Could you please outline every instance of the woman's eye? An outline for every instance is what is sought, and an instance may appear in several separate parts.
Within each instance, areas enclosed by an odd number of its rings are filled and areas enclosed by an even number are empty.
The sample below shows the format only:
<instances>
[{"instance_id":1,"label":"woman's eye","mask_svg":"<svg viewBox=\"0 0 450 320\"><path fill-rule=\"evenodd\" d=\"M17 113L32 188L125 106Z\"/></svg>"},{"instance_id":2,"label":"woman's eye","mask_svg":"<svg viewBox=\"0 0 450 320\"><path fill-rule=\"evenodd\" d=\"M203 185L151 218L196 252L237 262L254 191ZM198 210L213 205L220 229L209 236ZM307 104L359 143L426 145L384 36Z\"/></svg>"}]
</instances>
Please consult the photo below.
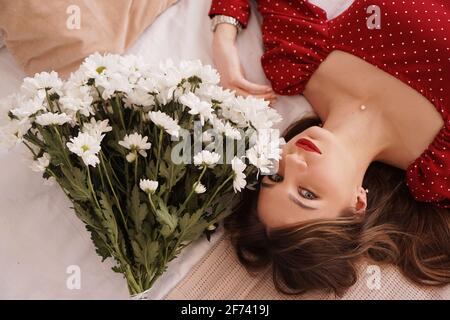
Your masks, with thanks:
<instances>
[{"instance_id":1,"label":"woman's eye","mask_svg":"<svg viewBox=\"0 0 450 320\"><path fill-rule=\"evenodd\" d=\"M301 196L307 199L312 200L316 199L317 198L316 195L308 190L300 188L299 187L299 192Z\"/></svg>"},{"instance_id":2,"label":"woman's eye","mask_svg":"<svg viewBox=\"0 0 450 320\"><path fill-rule=\"evenodd\" d=\"M268 178L272 181L277 183L282 181L283 177L278 174L272 174L274 175L269 175Z\"/></svg>"}]
</instances>

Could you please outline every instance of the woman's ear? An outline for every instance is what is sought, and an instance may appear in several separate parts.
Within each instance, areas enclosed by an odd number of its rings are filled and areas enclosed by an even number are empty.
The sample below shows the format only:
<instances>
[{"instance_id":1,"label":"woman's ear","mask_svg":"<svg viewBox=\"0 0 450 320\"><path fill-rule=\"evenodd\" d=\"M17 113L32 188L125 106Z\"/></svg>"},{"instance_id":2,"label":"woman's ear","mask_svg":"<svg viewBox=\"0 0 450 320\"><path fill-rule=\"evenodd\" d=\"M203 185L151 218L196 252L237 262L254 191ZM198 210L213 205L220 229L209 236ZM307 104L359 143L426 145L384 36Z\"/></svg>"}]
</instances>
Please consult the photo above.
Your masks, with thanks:
<instances>
[{"instance_id":1,"label":"woman's ear","mask_svg":"<svg viewBox=\"0 0 450 320\"><path fill-rule=\"evenodd\" d=\"M367 206L367 195L366 191L363 187L359 187L357 193L355 208L358 215L363 215Z\"/></svg>"}]
</instances>

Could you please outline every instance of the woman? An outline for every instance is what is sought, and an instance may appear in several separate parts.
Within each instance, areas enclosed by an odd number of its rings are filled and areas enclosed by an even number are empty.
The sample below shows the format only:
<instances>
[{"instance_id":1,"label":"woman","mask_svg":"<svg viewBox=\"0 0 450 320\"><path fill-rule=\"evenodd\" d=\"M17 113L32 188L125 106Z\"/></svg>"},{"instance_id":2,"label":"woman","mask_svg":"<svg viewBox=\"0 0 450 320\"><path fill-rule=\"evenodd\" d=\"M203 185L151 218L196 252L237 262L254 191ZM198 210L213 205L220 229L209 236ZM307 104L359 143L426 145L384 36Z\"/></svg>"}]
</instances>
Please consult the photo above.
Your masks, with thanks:
<instances>
[{"instance_id":1,"label":"woman","mask_svg":"<svg viewBox=\"0 0 450 320\"><path fill-rule=\"evenodd\" d=\"M241 262L250 269L260 269L272 264L275 284L279 290L288 293L299 293L314 289L332 289L339 295L356 281L358 259L365 257L380 263L394 263L411 280L419 284L442 285L450 283L450 63L449 38L450 6L446 0L412 1L355 0L346 12L327 22L325 11L306 1L258 0L258 8L263 18L262 31L265 52L261 59L263 69L273 88L251 83L244 78L234 42L239 29L247 26L250 8L248 0L213 0L209 15L214 19L214 59L222 77L222 84L244 95L250 94L273 101L276 94L290 95L303 94L311 104L317 116L304 118L290 128L284 137L288 142L283 148L283 155L277 174L263 177L256 191L246 191L241 205L226 222ZM367 14L369 5L376 10L374 14Z\"/></svg>"}]
</instances>

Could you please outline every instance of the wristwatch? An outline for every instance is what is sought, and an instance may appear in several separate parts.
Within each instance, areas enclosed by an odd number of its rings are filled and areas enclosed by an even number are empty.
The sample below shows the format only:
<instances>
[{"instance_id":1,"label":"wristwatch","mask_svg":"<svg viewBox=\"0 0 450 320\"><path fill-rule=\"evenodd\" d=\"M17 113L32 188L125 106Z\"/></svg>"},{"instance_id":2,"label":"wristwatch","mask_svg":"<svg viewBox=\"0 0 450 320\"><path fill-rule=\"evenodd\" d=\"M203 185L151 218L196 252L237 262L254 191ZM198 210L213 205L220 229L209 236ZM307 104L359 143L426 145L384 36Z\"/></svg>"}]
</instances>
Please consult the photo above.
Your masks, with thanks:
<instances>
[{"instance_id":1,"label":"wristwatch","mask_svg":"<svg viewBox=\"0 0 450 320\"><path fill-rule=\"evenodd\" d=\"M216 15L212 18L211 23L211 28L212 32L215 32L216 29L219 24L225 23L233 25L236 27L238 32L240 32L242 29L242 25L238 20L233 17L225 15Z\"/></svg>"}]
</instances>

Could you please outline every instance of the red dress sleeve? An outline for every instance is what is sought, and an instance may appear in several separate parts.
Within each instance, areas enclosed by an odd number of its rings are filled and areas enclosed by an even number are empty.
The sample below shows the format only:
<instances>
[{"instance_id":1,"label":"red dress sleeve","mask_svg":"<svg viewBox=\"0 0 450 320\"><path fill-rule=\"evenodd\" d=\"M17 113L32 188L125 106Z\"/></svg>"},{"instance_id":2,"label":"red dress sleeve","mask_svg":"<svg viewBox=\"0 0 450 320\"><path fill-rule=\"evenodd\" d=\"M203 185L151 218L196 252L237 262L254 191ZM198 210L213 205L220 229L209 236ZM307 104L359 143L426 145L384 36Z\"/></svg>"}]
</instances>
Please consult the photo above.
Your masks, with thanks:
<instances>
[{"instance_id":1,"label":"red dress sleeve","mask_svg":"<svg viewBox=\"0 0 450 320\"><path fill-rule=\"evenodd\" d=\"M215 15L225 15L230 16L236 19L241 23L244 28L247 26L250 15L250 9L249 0L212 0L211 6L208 14L211 19Z\"/></svg>"}]
</instances>

